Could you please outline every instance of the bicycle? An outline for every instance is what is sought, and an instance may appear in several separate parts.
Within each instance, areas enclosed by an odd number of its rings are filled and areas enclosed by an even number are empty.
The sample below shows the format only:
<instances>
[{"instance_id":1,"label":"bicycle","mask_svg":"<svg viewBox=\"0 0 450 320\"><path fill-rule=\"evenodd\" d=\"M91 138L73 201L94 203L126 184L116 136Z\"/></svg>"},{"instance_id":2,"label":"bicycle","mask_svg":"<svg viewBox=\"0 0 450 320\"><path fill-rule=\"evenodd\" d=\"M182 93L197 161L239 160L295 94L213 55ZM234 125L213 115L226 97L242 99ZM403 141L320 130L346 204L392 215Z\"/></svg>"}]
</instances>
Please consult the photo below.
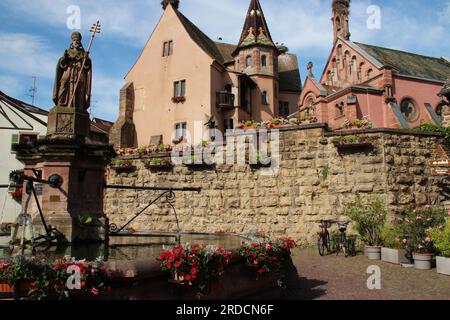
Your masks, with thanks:
<instances>
[{"instance_id":1,"label":"bicycle","mask_svg":"<svg viewBox=\"0 0 450 320\"><path fill-rule=\"evenodd\" d=\"M326 220L321 220L320 225L321 230L318 234L318 242L317 240L318 249L320 256L324 256L325 254L325 250L329 255L331 253L330 242L330 235L328 231L328 227L329 229L334 221Z\"/></svg>"},{"instance_id":2,"label":"bicycle","mask_svg":"<svg viewBox=\"0 0 450 320\"><path fill-rule=\"evenodd\" d=\"M348 226L351 222L352 221L338 221L339 235L335 244L336 257L337 256L338 256L341 251L343 252L345 257L354 256L356 252L355 247L355 245L356 237L352 236L353 237L347 237L346 233Z\"/></svg>"}]
</instances>

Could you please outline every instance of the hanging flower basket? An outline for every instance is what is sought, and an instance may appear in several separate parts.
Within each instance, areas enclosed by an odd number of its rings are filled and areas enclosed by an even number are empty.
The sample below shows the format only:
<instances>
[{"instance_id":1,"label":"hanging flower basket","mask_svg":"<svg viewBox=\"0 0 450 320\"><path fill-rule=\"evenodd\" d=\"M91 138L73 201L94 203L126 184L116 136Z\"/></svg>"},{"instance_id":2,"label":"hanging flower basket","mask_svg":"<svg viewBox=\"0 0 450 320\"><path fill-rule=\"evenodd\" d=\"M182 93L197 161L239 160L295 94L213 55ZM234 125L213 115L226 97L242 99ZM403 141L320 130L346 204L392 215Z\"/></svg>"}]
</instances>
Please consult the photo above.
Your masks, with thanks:
<instances>
[{"instance_id":1,"label":"hanging flower basket","mask_svg":"<svg viewBox=\"0 0 450 320\"><path fill-rule=\"evenodd\" d=\"M21 186L19 187L17 187L15 191L10 191L9 193L14 200L19 201L22 199L23 191L23 187Z\"/></svg>"}]
</instances>

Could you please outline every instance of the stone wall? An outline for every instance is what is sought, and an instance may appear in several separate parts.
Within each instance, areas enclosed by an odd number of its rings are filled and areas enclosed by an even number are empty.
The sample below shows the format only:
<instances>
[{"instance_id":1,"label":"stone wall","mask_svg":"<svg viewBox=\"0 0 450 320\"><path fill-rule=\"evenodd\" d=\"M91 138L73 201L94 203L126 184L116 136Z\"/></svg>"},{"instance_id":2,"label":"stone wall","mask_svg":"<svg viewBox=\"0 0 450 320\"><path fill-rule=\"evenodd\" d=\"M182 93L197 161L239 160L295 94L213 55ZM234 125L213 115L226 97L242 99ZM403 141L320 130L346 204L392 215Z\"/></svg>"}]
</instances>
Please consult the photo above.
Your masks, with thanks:
<instances>
[{"instance_id":1,"label":"stone wall","mask_svg":"<svg viewBox=\"0 0 450 320\"><path fill-rule=\"evenodd\" d=\"M448 177L431 175L430 165L435 147L444 140L436 135L412 133L402 130L370 130L365 132L376 139L372 148L368 148L339 151L332 142L333 134L327 133L321 125L315 127L288 129L280 131L280 142L281 156L280 169L275 176L263 176L259 170L246 165L218 165L212 168L192 169L185 166L176 166L167 171L155 172L145 168L141 159L133 159L136 170L130 173L117 173L112 167L107 170L107 183L143 186L184 187L202 187L201 193L177 193L176 206L182 232L226 232L249 233L263 231L273 236L289 235L304 244L315 242L318 223L321 219L336 219L347 203L354 201L357 193L366 194L373 193L382 196L393 213L409 205L442 204L446 199L443 189L448 182ZM112 223L121 226L149 203L155 196L156 192L140 191L107 190L105 197L105 212ZM133 223L132 228L139 231L176 231L175 218L167 205L160 204L153 206Z\"/></svg>"}]
</instances>

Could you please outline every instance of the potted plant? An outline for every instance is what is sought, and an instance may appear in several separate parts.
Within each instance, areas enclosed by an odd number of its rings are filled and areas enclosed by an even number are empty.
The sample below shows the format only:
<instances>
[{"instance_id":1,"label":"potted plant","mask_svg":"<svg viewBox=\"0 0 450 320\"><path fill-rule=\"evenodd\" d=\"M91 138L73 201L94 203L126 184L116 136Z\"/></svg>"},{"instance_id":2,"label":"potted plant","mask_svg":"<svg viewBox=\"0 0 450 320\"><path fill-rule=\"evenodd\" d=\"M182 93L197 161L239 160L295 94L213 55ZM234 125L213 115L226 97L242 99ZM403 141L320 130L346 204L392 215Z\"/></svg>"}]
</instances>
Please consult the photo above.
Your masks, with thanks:
<instances>
[{"instance_id":1,"label":"potted plant","mask_svg":"<svg viewBox=\"0 0 450 320\"><path fill-rule=\"evenodd\" d=\"M172 167L172 165L169 159L165 158L152 158L150 159L146 160L145 159L144 164L147 169L167 169Z\"/></svg>"},{"instance_id":2,"label":"potted plant","mask_svg":"<svg viewBox=\"0 0 450 320\"><path fill-rule=\"evenodd\" d=\"M47 288L52 278L51 275L51 269L45 259L34 257L28 259L22 256L18 256L8 262L3 261L1 265L0 277L3 289L4 289L8 292L14 291L14 297L24 297L37 300L45 299L48 294Z\"/></svg>"},{"instance_id":3,"label":"potted plant","mask_svg":"<svg viewBox=\"0 0 450 320\"><path fill-rule=\"evenodd\" d=\"M398 265L404 263L409 263L406 250L403 247L400 237L400 232L397 226L393 224L386 223L382 230L381 236L383 244L381 251L381 260L390 263Z\"/></svg>"},{"instance_id":4,"label":"potted plant","mask_svg":"<svg viewBox=\"0 0 450 320\"><path fill-rule=\"evenodd\" d=\"M361 135L351 135L339 136L335 137L332 139L332 143L339 149L363 148L369 147L373 145L373 140L376 138L366 135Z\"/></svg>"},{"instance_id":5,"label":"potted plant","mask_svg":"<svg viewBox=\"0 0 450 320\"><path fill-rule=\"evenodd\" d=\"M284 237L286 238L280 238L272 241L268 239L264 239L259 242L247 242L243 241L239 249L239 253L245 260L248 266L255 271L257 279L265 274L279 273L286 261L291 255L291 250L297 246L293 239ZM282 279L283 275L279 275L281 276L277 283L282 286Z\"/></svg>"},{"instance_id":6,"label":"potted plant","mask_svg":"<svg viewBox=\"0 0 450 320\"><path fill-rule=\"evenodd\" d=\"M270 167L271 165L271 160L266 153L264 153L259 151L255 153L253 157L249 159L249 165L253 167Z\"/></svg>"},{"instance_id":7,"label":"potted plant","mask_svg":"<svg viewBox=\"0 0 450 320\"><path fill-rule=\"evenodd\" d=\"M438 273L446 275L450 275L450 217L446 219L446 224L431 229L427 231L434 244L434 246L439 254L436 258L436 264ZM450 216L450 211L448 213Z\"/></svg>"},{"instance_id":8,"label":"potted plant","mask_svg":"<svg viewBox=\"0 0 450 320\"><path fill-rule=\"evenodd\" d=\"M53 273L51 284L51 290L55 292L60 299L67 297L82 296L82 297L91 296L96 297L110 290L107 284L108 276L107 271L101 258L96 259L95 261L77 260L71 257L65 257L55 261L50 265ZM80 273L80 286L70 290L66 285L68 279L70 275L67 271L70 267L74 267L78 269Z\"/></svg>"},{"instance_id":9,"label":"potted plant","mask_svg":"<svg viewBox=\"0 0 450 320\"><path fill-rule=\"evenodd\" d=\"M437 208L428 205L423 208L417 209L409 209L404 211L401 218L399 218L399 223L401 231L402 241L405 249L411 257L412 255L416 269L424 270L428 270L432 268L432 264L436 251L432 239L428 234L429 231L445 223L445 213L443 209Z\"/></svg>"},{"instance_id":10,"label":"potted plant","mask_svg":"<svg viewBox=\"0 0 450 320\"><path fill-rule=\"evenodd\" d=\"M190 287L197 291L198 298L209 293L211 289L211 282L217 280L223 273L230 261L232 253L219 247L194 244L195 245L178 246L160 255L159 259L161 270L170 274L169 282L182 286Z\"/></svg>"},{"instance_id":11,"label":"potted plant","mask_svg":"<svg viewBox=\"0 0 450 320\"><path fill-rule=\"evenodd\" d=\"M277 128L281 126L282 124L282 119L280 118L273 118L271 121L271 128Z\"/></svg>"},{"instance_id":12,"label":"potted plant","mask_svg":"<svg viewBox=\"0 0 450 320\"><path fill-rule=\"evenodd\" d=\"M113 164L112 169L116 170L118 172L127 172L135 170L136 168L131 160L115 159L113 162Z\"/></svg>"},{"instance_id":13,"label":"potted plant","mask_svg":"<svg viewBox=\"0 0 450 320\"><path fill-rule=\"evenodd\" d=\"M345 215L352 219L355 223L356 228L362 239L366 245L365 250L367 257L371 260L380 260L381 256L382 240L381 236L383 227L386 221L387 211L385 204L379 197L372 196L365 200L358 194L355 202L348 205L345 210Z\"/></svg>"},{"instance_id":14,"label":"potted plant","mask_svg":"<svg viewBox=\"0 0 450 320\"><path fill-rule=\"evenodd\" d=\"M254 123L255 125L254 121L250 120L246 121L243 124L243 128L244 130L249 129L253 129L254 127Z\"/></svg>"},{"instance_id":15,"label":"potted plant","mask_svg":"<svg viewBox=\"0 0 450 320\"><path fill-rule=\"evenodd\" d=\"M9 279L10 275L11 261L1 260L0 263L0 295L11 295L15 291L14 290L13 286L9 284L11 279Z\"/></svg>"}]
</instances>

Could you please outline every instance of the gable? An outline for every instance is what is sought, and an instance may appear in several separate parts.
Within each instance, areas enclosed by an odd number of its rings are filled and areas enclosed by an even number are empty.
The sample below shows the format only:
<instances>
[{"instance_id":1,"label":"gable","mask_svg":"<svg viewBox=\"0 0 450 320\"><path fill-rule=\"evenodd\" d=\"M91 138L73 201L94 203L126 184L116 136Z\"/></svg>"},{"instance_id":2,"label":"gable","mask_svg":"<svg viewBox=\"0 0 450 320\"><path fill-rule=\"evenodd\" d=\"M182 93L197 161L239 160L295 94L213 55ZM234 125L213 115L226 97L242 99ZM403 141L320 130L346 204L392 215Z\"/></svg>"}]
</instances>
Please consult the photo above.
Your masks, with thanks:
<instances>
[{"instance_id":1,"label":"gable","mask_svg":"<svg viewBox=\"0 0 450 320\"><path fill-rule=\"evenodd\" d=\"M382 68L382 64L349 41L344 40L340 38L336 42L330 54L320 80L321 83L325 83L328 71L333 70L333 59L336 58L342 59L345 55L346 50L350 53L350 57L356 56L358 60L358 63L364 62L366 68L371 68L374 70L378 70ZM338 48L341 47L341 49Z\"/></svg>"},{"instance_id":2,"label":"gable","mask_svg":"<svg viewBox=\"0 0 450 320\"><path fill-rule=\"evenodd\" d=\"M158 67L161 67L167 60L162 56L163 52L163 46L165 41L173 41L174 56L178 55L185 59L195 60L197 62L206 62L210 65L216 58L221 60L221 56L213 42L185 17L170 6L168 6L164 12L137 59L125 77L127 81L131 82L130 77L135 78L133 75L139 70L139 73L157 72ZM216 54L212 53L216 50ZM153 68L153 70L148 69Z\"/></svg>"},{"instance_id":3,"label":"gable","mask_svg":"<svg viewBox=\"0 0 450 320\"><path fill-rule=\"evenodd\" d=\"M34 126L37 124L44 126L47 124L37 116L41 115L47 115L47 112L43 110L24 103L18 100L12 98L8 96L2 92L0 92L0 129L25 130L35 130Z\"/></svg>"}]
</instances>

